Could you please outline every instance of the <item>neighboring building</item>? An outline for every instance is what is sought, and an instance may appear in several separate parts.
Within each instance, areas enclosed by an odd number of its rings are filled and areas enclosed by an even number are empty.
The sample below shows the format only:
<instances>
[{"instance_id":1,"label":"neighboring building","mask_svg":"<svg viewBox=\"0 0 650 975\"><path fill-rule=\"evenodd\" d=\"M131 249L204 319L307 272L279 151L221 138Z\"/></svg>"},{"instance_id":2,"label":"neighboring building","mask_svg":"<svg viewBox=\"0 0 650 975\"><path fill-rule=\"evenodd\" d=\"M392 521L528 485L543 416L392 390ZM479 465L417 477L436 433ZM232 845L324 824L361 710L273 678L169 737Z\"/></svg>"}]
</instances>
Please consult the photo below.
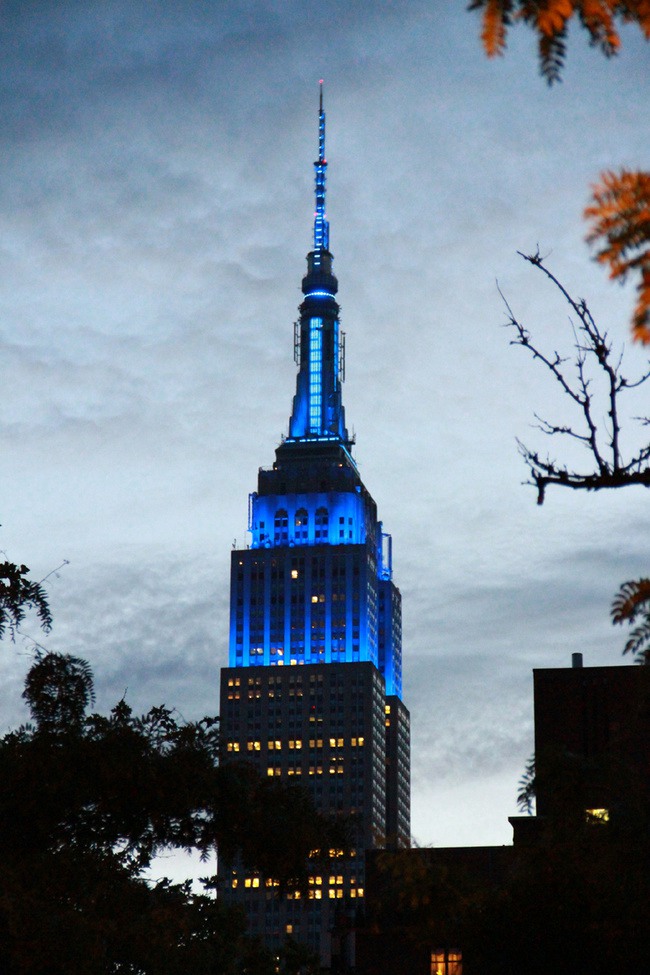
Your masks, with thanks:
<instances>
[{"instance_id":1,"label":"neighboring building","mask_svg":"<svg viewBox=\"0 0 650 975\"><path fill-rule=\"evenodd\" d=\"M222 670L220 715L227 757L251 760L262 774L300 782L309 789L320 811L349 818L355 826L355 856L337 861L328 875L313 873L307 897L279 897L272 880L234 870L221 876L223 897L246 907L250 931L272 946L283 944L287 934L312 946L327 967L335 949L345 964L353 964L351 938L338 948L340 930L350 929L365 896L365 850L378 847L405 848L410 838L410 751L409 714L402 701L401 597L392 580L391 540L378 519L376 505L363 483L352 455L353 442L347 431L341 393L344 370L344 337L341 331L325 209L325 119L321 89L313 251L308 254L299 321L295 325L294 352L299 369L288 435L277 449L273 468L259 470L257 491L249 497L250 547L232 552L229 668Z\"/></svg>"},{"instance_id":2,"label":"neighboring building","mask_svg":"<svg viewBox=\"0 0 650 975\"><path fill-rule=\"evenodd\" d=\"M629 666L583 667L582 654L575 653L572 668L534 669L535 752L536 762L535 789L537 819L577 818L604 822L626 814L631 804L648 803L650 799L648 744L650 697L650 667Z\"/></svg>"},{"instance_id":3,"label":"neighboring building","mask_svg":"<svg viewBox=\"0 0 650 975\"><path fill-rule=\"evenodd\" d=\"M467 905L503 889L512 866L513 846L494 847L423 848L404 851L370 851L367 857L367 889L365 927L359 933L357 968L361 975L472 975L471 961L467 966L466 918Z\"/></svg>"},{"instance_id":4,"label":"neighboring building","mask_svg":"<svg viewBox=\"0 0 650 975\"><path fill-rule=\"evenodd\" d=\"M650 960L647 913L650 905L647 865L650 848L650 666L583 667L581 654L573 654L573 667L534 670L536 815L510 817L514 832L514 846L379 851L368 854L365 924L358 937L357 968L359 975L526 975L543 971L578 972L602 969L624 972L647 971Z\"/></svg>"}]
</instances>

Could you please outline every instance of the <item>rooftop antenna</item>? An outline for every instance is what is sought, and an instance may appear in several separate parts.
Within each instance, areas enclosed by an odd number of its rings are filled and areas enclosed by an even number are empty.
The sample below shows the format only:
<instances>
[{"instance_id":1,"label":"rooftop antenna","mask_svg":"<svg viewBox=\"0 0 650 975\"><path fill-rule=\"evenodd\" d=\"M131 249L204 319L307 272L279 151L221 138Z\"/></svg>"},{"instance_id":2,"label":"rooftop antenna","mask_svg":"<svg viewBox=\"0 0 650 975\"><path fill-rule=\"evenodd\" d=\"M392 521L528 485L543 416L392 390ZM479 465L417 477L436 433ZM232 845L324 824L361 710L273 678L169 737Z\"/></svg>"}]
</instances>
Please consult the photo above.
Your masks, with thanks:
<instances>
[{"instance_id":1,"label":"rooftop antenna","mask_svg":"<svg viewBox=\"0 0 650 975\"><path fill-rule=\"evenodd\" d=\"M325 155L325 113L323 105L323 79L319 83L319 121L318 160L314 163L315 175L315 210L314 233L314 251L329 250L329 223L326 218L325 211L326 177L327 163Z\"/></svg>"}]
</instances>

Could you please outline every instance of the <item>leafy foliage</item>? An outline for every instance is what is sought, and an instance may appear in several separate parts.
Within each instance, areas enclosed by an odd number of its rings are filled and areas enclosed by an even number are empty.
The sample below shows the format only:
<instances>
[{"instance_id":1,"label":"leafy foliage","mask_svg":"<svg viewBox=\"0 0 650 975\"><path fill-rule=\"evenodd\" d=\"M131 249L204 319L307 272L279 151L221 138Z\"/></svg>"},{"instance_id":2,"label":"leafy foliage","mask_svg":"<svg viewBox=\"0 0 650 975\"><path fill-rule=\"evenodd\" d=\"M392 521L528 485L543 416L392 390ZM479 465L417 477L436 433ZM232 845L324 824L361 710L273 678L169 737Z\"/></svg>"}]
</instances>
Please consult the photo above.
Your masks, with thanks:
<instances>
[{"instance_id":1,"label":"leafy foliage","mask_svg":"<svg viewBox=\"0 0 650 975\"><path fill-rule=\"evenodd\" d=\"M87 708L95 699L92 672L87 662L79 658L57 653L50 653L38 660L27 675L23 695L39 728L56 733L58 729L66 731L79 728Z\"/></svg>"},{"instance_id":2,"label":"leafy foliage","mask_svg":"<svg viewBox=\"0 0 650 975\"><path fill-rule=\"evenodd\" d=\"M625 645L623 653L630 653L634 655L635 662L641 664L650 664L650 579L644 578L634 581L628 581L622 585L612 604L611 615L614 624L634 624L640 619L639 623L633 628Z\"/></svg>"},{"instance_id":3,"label":"leafy foliage","mask_svg":"<svg viewBox=\"0 0 650 975\"><path fill-rule=\"evenodd\" d=\"M601 174L601 183L593 188L593 202L585 209L585 217L594 223L587 239L592 244L601 244L596 256L598 261L609 266L611 278L623 282L629 274L639 273L640 279L637 289L638 296L633 318L633 337L645 344L650 343L650 173L624 170L617 173L609 171Z\"/></svg>"},{"instance_id":4,"label":"leafy foliage","mask_svg":"<svg viewBox=\"0 0 650 975\"><path fill-rule=\"evenodd\" d=\"M86 975L127 972L139 975L188 975L273 970L244 939L242 918L209 895L193 893L187 884L147 883L143 873L159 853L193 849L206 857L217 849L224 858L239 856L245 866L278 878L283 885L305 883L309 852L342 845L340 829L319 816L303 790L283 783L261 780L251 765L219 764L221 746L216 718L185 724L167 707L156 707L138 718L122 699L107 716L86 713L94 698L92 673L85 660L51 653L36 661L26 678L25 696L34 721L0 739L0 971L15 975Z\"/></svg>"},{"instance_id":5,"label":"leafy foliage","mask_svg":"<svg viewBox=\"0 0 650 975\"><path fill-rule=\"evenodd\" d=\"M650 3L646 0L471 0L468 10L483 10L481 38L486 53L491 57L504 54L508 29L518 22L524 23L534 31L537 37L540 68L542 74L549 84L559 82L566 55L566 40L569 23L575 16L588 34L590 43L608 57L617 53L621 42L615 21L638 24L646 38L650 38Z\"/></svg>"},{"instance_id":6,"label":"leafy foliage","mask_svg":"<svg viewBox=\"0 0 650 975\"><path fill-rule=\"evenodd\" d=\"M535 414L538 429L550 437L568 438L582 446L589 455L590 468L580 471L572 470L569 466L529 448L519 441L519 449L527 464L538 495L538 505L543 503L547 486L555 484L573 489L596 490L621 487L634 484L650 487L650 444L642 443L628 458L624 457L621 439L621 399L625 394L643 385L650 377L650 370L632 381L621 373L622 353L614 353L607 333L599 329L584 299L575 300L554 275L546 268L540 254L520 256L543 272L565 299L574 314L574 354L570 359L556 352L544 353L533 341L529 332L516 317L507 302L508 324L516 332L512 343L526 349L534 359L542 363L560 386L578 415L577 425L551 422ZM650 425L650 418L642 417L638 419L642 426ZM601 396L598 395L597 379L601 380Z\"/></svg>"},{"instance_id":7,"label":"leafy foliage","mask_svg":"<svg viewBox=\"0 0 650 975\"><path fill-rule=\"evenodd\" d=\"M489 57L504 54L508 29L519 21L534 29L537 37L541 73L550 85L560 80L566 56L566 40L569 23L575 16L588 33L591 46L597 47L608 57L617 53L621 42L615 22L636 23L646 37L650 40L650 0L472 0L467 9L483 11L481 38L484 49ZM586 240L597 247L596 260L608 266L612 278L623 282L629 274L640 274L632 323L633 338L645 344L650 343L650 172L623 170L619 172L605 171L593 191L592 201L585 210L585 217L593 224Z\"/></svg>"},{"instance_id":8,"label":"leafy foliage","mask_svg":"<svg viewBox=\"0 0 650 975\"><path fill-rule=\"evenodd\" d=\"M29 568L24 565L17 565L6 561L0 564L0 640L8 633L14 639L17 628L24 619L26 610L34 608L43 629L47 632L51 629L52 619L45 591L41 582L36 582L28 578Z\"/></svg>"},{"instance_id":9,"label":"leafy foliage","mask_svg":"<svg viewBox=\"0 0 650 975\"><path fill-rule=\"evenodd\" d=\"M533 808L536 792L536 771L535 756L533 755L526 764L524 772L518 783L519 790L516 799L518 809L523 812L529 815L533 815Z\"/></svg>"}]
</instances>

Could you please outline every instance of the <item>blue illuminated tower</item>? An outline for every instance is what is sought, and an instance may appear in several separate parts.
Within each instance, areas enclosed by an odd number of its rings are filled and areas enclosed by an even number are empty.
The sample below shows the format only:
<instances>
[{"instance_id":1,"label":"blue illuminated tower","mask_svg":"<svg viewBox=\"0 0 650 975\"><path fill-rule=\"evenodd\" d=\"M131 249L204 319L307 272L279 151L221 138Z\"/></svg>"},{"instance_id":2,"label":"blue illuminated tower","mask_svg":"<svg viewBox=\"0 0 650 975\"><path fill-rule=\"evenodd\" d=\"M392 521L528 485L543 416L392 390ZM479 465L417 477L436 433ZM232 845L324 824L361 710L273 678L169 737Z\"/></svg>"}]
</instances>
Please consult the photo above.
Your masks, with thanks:
<instances>
[{"instance_id":1,"label":"blue illuminated tower","mask_svg":"<svg viewBox=\"0 0 650 975\"><path fill-rule=\"evenodd\" d=\"M252 760L264 775L292 778L308 787L321 811L350 818L356 827L356 855L337 864L327 876L313 875L308 897L278 898L272 890L273 880L234 870L221 878L225 898L245 905L252 931L274 946L289 934L319 950L323 965L329 966L341 927L350 929L362 905L364 892L364 850L380 846L403 847L409 844L410 800L409 714L401 699L401 597L392 580L391 540L378 520L376 505L363 483L352 455L353 442L347 431L341 393L344 376L344 337L341 331L325 207L326 186L325 117L321 85L319 113L319 153L314 165L316 193L313 249L309 252L293 346L298 372L288 435L277 449L274 465L259 470L257 491L249 497L250 547L232 552L229 667L221 672L221 717L227 757ZM352 952L349 942L340 951Z\"/></svg>"}]
</instances>

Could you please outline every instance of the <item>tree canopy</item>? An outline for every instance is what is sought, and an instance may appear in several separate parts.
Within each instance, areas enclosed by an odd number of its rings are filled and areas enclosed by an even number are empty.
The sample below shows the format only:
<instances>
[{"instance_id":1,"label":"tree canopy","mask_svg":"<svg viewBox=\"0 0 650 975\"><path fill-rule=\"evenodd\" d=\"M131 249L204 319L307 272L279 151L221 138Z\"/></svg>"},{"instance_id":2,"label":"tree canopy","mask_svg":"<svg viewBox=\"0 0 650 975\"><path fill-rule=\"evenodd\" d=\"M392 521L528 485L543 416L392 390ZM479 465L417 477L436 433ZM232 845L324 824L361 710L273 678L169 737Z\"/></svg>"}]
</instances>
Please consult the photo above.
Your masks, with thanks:
<instances>
[{"instance_id":1,"label":"tree canopy","mask_svg":"<svg viewBox=\"0 0 650 975\"><path fill-rule=\"evenodd\" d=\"M210 894L216 880L208 876L203 894L193 891L190 885L147 881L146 871L161 852L188 850L207 856L240 857L245 867L280 880L281 887L306 882L308 857L345 844L342 828L319 816L305 790L282 782L261 779L248 764L221 764L218 719L207 717L195 722L182 722L174 711L161 705L137 717L123 699L106 715L87 712L94 699L92 671L84 660L66 655L48 653L36 661L26 677L24 695L34 720L0 739L0 971L13 975L86 975L126 972L141 975L195 975L265 970L264 952L245 941L243 917Z\"/></svg>"}]
</instances>

